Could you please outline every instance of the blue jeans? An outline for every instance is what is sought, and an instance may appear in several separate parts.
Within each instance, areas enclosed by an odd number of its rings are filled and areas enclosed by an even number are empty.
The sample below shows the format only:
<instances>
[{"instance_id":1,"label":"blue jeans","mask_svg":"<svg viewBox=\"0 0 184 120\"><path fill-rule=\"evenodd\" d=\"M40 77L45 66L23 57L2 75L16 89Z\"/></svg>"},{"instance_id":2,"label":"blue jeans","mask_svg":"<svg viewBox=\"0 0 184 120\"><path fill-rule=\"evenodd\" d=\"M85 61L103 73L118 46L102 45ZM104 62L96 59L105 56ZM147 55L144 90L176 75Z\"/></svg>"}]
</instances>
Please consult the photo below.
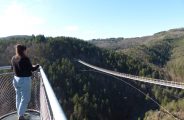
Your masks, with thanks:
<instances>
[{"instance_id":1,"label":"blue jeans","mask_svg":"<svg viewBox=\"0 0 184 120\"><path fill-rule=\"evenodd\" d=\"M14 76L13 82L14 88L15 86L16 96L16 106L17 112L19 116L23 116L25 112L27 109L28 104L30 100L31 94L31 77L20 77Z\"/></svg>"}]
</instances>

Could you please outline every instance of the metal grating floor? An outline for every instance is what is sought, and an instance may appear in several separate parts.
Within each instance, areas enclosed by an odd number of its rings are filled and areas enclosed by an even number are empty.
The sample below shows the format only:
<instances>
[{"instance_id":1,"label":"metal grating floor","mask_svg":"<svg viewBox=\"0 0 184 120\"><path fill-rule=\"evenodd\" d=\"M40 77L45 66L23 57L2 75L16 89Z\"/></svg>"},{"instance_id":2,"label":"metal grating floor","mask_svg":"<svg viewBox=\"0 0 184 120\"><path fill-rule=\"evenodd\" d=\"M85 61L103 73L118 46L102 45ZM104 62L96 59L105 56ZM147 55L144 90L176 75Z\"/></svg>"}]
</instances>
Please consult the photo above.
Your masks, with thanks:
<instances>
[{"instance_id":1,"label":"metal grating floor","mask_svg":"<svg viewBox=\"0 0 184 120\"><path fill-rule=\"evenodd\" d=\"M17 117L17 113L15 112L10 114L9 114L5 116L2 118L0 118L0 120L18 120ZM42 120L40 118L40 114L37 112L25 112L30 114L30 119L28 120Z\"/></svg>"}]
</instances>

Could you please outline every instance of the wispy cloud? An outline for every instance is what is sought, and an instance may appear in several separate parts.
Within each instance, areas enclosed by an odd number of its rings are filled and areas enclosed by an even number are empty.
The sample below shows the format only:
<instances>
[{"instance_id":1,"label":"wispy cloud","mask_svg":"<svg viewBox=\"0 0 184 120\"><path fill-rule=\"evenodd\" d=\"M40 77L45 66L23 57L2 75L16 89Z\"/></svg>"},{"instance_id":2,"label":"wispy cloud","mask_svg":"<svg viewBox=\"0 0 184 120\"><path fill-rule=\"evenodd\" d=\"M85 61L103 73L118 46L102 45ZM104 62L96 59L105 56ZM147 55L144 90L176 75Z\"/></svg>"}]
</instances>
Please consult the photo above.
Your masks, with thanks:
<instances>
[{"instance_id":1,"label":"wispy cloud","mask_svg":"<svg viewBox=\"0 0 184 120\"><path fill-rule=\"evenodd\" d=\"M76 25L72 25L65 27L65 30L71 32L75 32L79 30L79 27Z\"/></svg>"}]
</instances>

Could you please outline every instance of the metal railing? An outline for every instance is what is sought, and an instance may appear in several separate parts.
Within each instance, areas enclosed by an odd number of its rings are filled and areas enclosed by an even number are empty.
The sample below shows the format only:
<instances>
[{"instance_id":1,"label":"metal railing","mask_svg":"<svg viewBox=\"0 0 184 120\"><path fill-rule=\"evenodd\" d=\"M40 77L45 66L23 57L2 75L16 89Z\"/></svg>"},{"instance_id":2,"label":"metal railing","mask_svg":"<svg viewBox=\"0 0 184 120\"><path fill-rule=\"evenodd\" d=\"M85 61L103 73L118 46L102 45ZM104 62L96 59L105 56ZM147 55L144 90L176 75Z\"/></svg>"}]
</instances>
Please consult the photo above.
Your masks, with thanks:
<instances>
[{"instance_id":1,"label":"metal railing","mask_svg":"<svg viewBox=\"0 0 184 120\"><path fill-rule=\"evenodd\" d=\"M38 72L34 72L32 78L32 86L31 99L28 108L29 111L34 111L40 113L40 116L41 120L67 120L63 111L50 84L44 71L42 67L41 66ZM8 69L9 71L11 67L9 66L2 66L4 67L0 67L0 112L0 119L16 111L15 102L15 91L12 83L14 74L15 73L7 71Z\"/></svg>"},{"instance_id":2,"label":"metal railing","mask_svg":"<svg viewBox=\"0 0 184 120\"><path fill-rule=\"evenodd\" d=\"M76 60L80 63L88 67L104 73L112 75L119 77L125 78L137 81L148 83L159 85L170 87L182 89L184 89L184 83L180 82L171 81L158 79L149 78L145 77L132 75L124 73L117 72L110 70L109 70L95 66L87 63L81 60Z\"/></svg>"},{"instance_id":3,"label":"metal railing","mask_svg":"<svg viewBox=\"0 0 184 120\"><path fill-rule=\"evenodd\" d=\"M60 105L57 99L51 86L45 73L42 68L43 67L40 67L40 71L41 77L43 84L43 85L45 89L45 91L47 95L48 100L46 101L48 102L50 106L48 106L48 108L50 107L52 112L52 116L54 117L51 117L55 120L66 120L65 114L64 113L61 107L60 106Z\"/></svg>"}]
</instances>

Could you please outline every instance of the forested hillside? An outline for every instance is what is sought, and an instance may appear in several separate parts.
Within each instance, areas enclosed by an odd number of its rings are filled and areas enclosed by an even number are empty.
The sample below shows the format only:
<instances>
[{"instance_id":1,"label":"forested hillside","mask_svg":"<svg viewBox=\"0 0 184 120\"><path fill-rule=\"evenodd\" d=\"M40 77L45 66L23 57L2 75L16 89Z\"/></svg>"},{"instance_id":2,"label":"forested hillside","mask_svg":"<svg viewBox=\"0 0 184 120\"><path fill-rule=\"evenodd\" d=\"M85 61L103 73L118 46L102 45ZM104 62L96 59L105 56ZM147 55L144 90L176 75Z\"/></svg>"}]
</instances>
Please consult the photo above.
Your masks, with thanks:
<instances>
[{"instance_id":1,"label":"forested hillside","mask_svg":"<svg viewBox=\"0 0 184 120\"><path fill-rule=\"evenodd\" d=\"M75 61L74 59L80 59L92 64L109 69L117 71L131 74L163 79L167 78L164 71L158 68L165 66L172 55L173 46L169 46L173 41L169 39L165 39L158 43L159 48L164 48L159 44L163 44L169 52L165 54L163 53L165 49L159 49L155 48L155 43L148 54L152 53L152 58L146 61L147 55L139 59L134 55L128 54L128 51L118 50L117 51L98 48L87 42L75 38L63 37L58 37L54 38L50 37L44 37L43 35L33 36L35 35L27 37L11 38L1 38L0 43L0 65L8 65L11 58L14 54L14 46L18 43L24 44L29 47L28 51L33 63L38 63L42 65L48 76L54 90L69 120L136 120L151 117L150 110L160 110L160 107L154 103L148 98L151 97L161 104L169 107L172 104L178 104L179 108L170 111L178 117L184 118L184 116L176 113L178 109L183 113L180 103L184 104L179 98L184 97L184 92L180 90L145 84L124 79L126 81L145 92L147 95L145 96L138 91L124 83L110 76L109 76L94 72L84 71L85 70L89 70ZM140 49L149 49L149 46L146 45ZM169 65L167 65L169 70ZM171 119L172 117L168 115Z\"/></svg>"},{"instance_id":2,"label":"forested hillside","mask_svg":"<svg viewBox=\"0 0 184 120\"><path fill-rule=\"evenodd\" d=\"M119 42L116 46L117 41L111 41L111 44L115 46L111 47L109 46L101 46L101 41L97 41L97 39L95 42L91 41L91 43L92 43L104 49L104 48L107 49L114 50L119 53L125 54L137 60L143 61L145 64L149 65L154 69L161 72L162 73L164 77L163 78L168 80L184 82L184 64L183 60L184 54L184 29L182 28L180 29L174 29L157 33L152 36L142 37L138 38L137 37L137 42L134 42L130 47L130 43L136 38L131 39L124 39L123 46L128 46L126 47L118 47L120 46ZM183 114L184 112L181 104L183 104L182 98L178 101L173 100L170 104L165 102L163 104L171 112L180 116L180 118L184 119ZM157 120L160 118L165 120L170 119L164 112L156 111L157 112L152 111L147 114L145 119L149 120L152 119ZM102 40L106 43L110 41L106 40ZM164 101L165 97L161 99Z\"/></svg>"},{"instance_id":3,"label":"forested hillside","mask_svg":"<svg viewBox=\"0 0 184 120\"><path fill-rule=\"evenodd\" d=\"M119 40L119 38L112 40L109 41L108 39L104 40L93 40L89 42L92 43L97 46L101 46L101 48L111 50L115 50L115 51L120 53L125 54L137 60L143 61L146 64L148 64L159 71L165 72L164 73L164 75L165 79L177 81L182 81L183 77L183 69L182 71L183 65L183 56L184 46L183 48L184 42L183 44L184 38L184 28L179 28L181 29L172 29L168 31L165 31L157 33L152 36L125 39L123 40ZM110 42L112 46L110 46L106 45ZM128 46L126 47L118 47L122 45L123 46ZM102 46L102 44L108 46ZM116 42L118 41L116 40L120 41L122 42ZM130 47L130 43L132 43L131 45Z\"/></svg>"}]
</instances>

